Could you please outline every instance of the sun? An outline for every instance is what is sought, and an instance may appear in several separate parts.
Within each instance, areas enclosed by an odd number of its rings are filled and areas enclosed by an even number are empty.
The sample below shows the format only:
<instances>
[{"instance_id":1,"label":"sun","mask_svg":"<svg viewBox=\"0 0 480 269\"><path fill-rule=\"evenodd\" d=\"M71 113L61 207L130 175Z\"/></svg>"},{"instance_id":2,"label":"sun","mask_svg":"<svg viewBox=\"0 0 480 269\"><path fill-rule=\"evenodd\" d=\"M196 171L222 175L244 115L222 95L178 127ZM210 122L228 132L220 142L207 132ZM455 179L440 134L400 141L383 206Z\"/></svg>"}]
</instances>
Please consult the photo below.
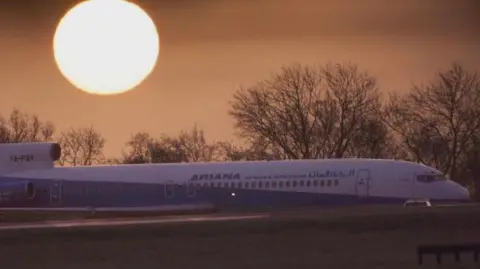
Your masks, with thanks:
<instances>
[{"instance_id":1,"label":"sun","mask_svg":"<svg viewBox=\"0 0 480 269\"><path fill-rule=\"evenodd\" d=\"M155 24L145 11L138 6L125 0L90 0L79 3L67 12L58 24L53 40L53 48L55 61L62 75L77 88L88 93L102 95L120 94L130 90L142 83L153 70L157 62L160 48L159 37Z\"/></svg>"}]
</instances>

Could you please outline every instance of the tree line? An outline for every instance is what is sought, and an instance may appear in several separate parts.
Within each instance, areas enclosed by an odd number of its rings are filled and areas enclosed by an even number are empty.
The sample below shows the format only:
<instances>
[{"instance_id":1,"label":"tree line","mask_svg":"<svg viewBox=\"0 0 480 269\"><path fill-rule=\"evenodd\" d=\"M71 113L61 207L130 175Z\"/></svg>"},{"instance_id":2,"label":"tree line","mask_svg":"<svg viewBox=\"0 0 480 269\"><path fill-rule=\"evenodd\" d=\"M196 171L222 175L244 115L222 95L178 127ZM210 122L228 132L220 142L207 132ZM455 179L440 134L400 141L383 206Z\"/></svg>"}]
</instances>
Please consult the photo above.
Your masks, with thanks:
<instances>
[{"instance_id":1,"label":"tree line","mask_svg":"<svg viewBox=\"0 0 480 269\"><path fill-rule=\"evenodd\" d=\"M480 198L480 171L478 167L480 147L480 79L476 70L467 70L457 62L434 74L420 85L412 85L411 89L386 94L377 87L377 78L354 64L329 64L322 65L305 65L295 64L283 67L269 77L252 85L240 87L233 95L228 113L235 120L235 132L239 142L225 141L208 141L202 128L196 127L173 136L164 134L157 136L142 132L133 134L126 143L121 158L106 158L102 152L107 139L92 127L72 128L56 135L54 123L40 120L38 116L27 114L14 108L9 117L0 117L0 143L34 141L58 141L61 145L64 153L58 165L128 164L182 162L334 158L386 158L413 161L434 167L446 174L449 178L470 188Z\"/></svg>"}]
</instances>

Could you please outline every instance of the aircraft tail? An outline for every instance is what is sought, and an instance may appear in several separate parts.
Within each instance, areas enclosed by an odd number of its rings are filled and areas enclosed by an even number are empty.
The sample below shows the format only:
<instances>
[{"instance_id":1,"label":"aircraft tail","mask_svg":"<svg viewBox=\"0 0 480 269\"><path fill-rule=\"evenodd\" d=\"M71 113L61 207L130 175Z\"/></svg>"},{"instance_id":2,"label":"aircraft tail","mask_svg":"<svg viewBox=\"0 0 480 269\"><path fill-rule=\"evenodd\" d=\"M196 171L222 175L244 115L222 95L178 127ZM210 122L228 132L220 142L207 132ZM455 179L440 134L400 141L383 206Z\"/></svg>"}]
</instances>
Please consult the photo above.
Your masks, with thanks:
<instances>
[{"instance_id":1,"label":"aircraft tail","mask_svg":"<svg viewBox=\"0 0 480 269\"><path fill-rule=\"evenodd\" d=\"M50 169L54 167L54 162L60 158L61 154L61 148L58 143L50 142L36 142L34 143L6 143L0 144L0 176L3 175L31 170L46 169Z\"/></svg>"}]
</instances>

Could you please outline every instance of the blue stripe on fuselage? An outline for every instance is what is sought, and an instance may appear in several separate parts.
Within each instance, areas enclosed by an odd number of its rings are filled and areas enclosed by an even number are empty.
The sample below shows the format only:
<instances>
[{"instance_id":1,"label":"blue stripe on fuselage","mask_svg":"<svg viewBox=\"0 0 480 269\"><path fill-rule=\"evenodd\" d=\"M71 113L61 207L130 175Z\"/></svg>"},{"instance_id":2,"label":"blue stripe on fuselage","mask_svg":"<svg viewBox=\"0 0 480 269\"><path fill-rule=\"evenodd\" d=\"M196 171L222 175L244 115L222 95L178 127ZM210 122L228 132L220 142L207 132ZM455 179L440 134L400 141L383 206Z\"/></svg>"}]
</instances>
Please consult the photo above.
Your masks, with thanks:
<instances>
[{"instance_id":1,"label":"blue stripe on fuselage","mask_svg":"<svg viewBox=\"0 0 480 269\"><path fill-rule=\"evenodd\" d=\"M291 191L278 191L255 189L237 189L233 188L205 187L189 189L186 185L173 185L173 197L165 184L82 181L58 181L45 179L1 178L0 183L11 182L33 182L36 192L34 200L11 203L7 201L0 201L0 207L39 207L43 208L52 207L136 207L163 206L202 203L212 203L219 209L226 208L266 206L283 207L309 205L329 206L363 204L400 204L405 202L406 198L376 197L360 198L354 195L311 193Z\"/></svg>"}]
</instances>

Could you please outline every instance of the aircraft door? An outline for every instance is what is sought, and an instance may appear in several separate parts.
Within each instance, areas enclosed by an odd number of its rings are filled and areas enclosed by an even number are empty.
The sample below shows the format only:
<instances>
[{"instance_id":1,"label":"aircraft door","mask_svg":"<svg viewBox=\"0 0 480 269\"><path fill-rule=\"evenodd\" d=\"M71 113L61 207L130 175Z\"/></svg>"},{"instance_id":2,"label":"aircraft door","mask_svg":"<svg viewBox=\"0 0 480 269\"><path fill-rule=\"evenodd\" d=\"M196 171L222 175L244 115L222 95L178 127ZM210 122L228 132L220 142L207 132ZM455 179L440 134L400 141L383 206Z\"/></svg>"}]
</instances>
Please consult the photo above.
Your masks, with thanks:
<instances>
[{"instance_id":1,"label":"aircraft door","mask_svg":"<svg viewBox=\"0 0 480 269\"><path fill-rule=\"evenodd\" d=\"M60 205L62 204L62 200L63 186L62 181L53 181L50 185L50 205Z\"/></svg>"},{"instance_id":2,"label":"aircraft door","mask_svg":"<svg viewBox=\"0 0 480 269\"><path fill-rule=\"evenodd\" d=\"M170 181L165 184L165 197L170 198L174 197L175 186L173 182L171 181Z\"/></svg>"},{"instance_id":3,"label":"aircraft door","mask_svg":"<svg viewBox=\"0 0 480 269\"><path fill-rule=\"evenodd\" d=\"M358 171L356 183L356 188L357 196L360 197L367 197L369 194L369 186L370 174L370 170L364 169Z\"/></svg>"},{"instance_id":4,"label":"aircraft door","mask_svg":"<svg viewBox=\"0 0 480 269\"><path fill-rule=\"evenodd\" d=\"M411 184L410 199L417 199L419 198L417 192L416 184L417 184L416 180L417 176L418 175L414 174L408 178L411 180Z\"/></svg>"},{"instance_id":5,"label":"aircraft door","mask_svg":"<svg viewBox=\"0 0 480 269\"><path fill-rule=\"evenodd\" d=\"M426 186L424 181L422 181L422 179L426 179L426 175L422 173L415 173L411 178L412 182L411 186L410 199L424 199L426 194L428 197L428 193L427 191L431 188L424 188L428 186L429 185Z\"/></svg>"},{"instance_id":6,"label":"aircraft door","mask_svg":"<svg viewBox=\"0 0 480 269\"><path fill-rule=\"evenodd\" d=\"M194 197L196 194L196 186L194 182L186 182L187 189L186 187L186 189L188 197Z\"/></svg>"}]
</instances>

